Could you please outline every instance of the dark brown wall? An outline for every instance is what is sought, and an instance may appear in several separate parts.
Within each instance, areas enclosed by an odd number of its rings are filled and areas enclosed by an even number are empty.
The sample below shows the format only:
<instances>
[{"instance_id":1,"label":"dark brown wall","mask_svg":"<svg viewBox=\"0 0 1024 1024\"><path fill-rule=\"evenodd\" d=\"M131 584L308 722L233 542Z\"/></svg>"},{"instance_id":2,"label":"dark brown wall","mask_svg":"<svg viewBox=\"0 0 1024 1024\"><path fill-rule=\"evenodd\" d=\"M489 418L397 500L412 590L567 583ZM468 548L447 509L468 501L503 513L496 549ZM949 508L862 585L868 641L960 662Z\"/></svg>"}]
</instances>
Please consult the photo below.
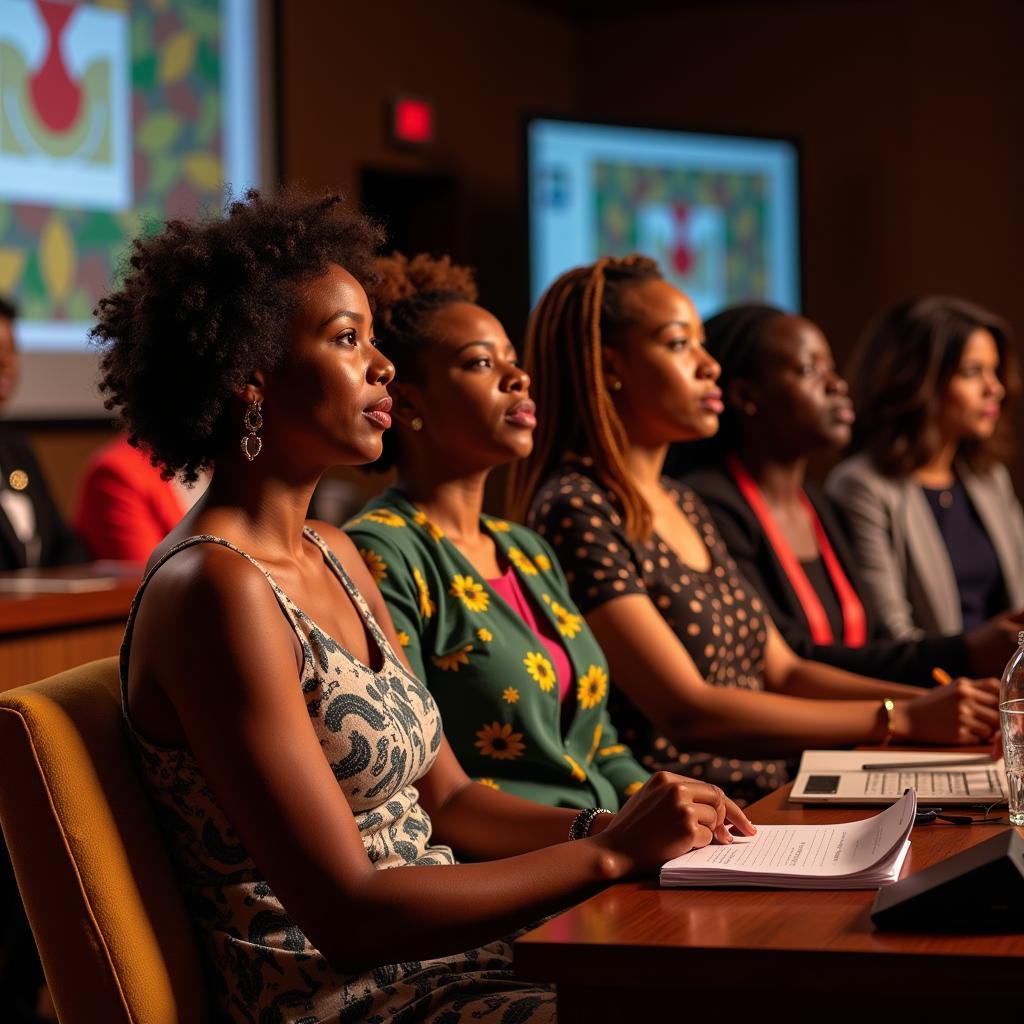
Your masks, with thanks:
<instances>
[{"instance_id":1,"label":"dark brown wall","mask_svg":"<svg viewBox=\"0 0 1024 1024\"><path fill-rule=\"evenodd\" d=\"M794 136L801 146L803 193L803 270L805 310L824 325L836 348L844 352L869 317L890 302L927 291L964 294L1005 314L1024 334L1024 292L1019 283L1024 211L1015 196L1024 166L1021 114L1023 97L1020 44L1024 31L1024 5L1008 0L977 0L971 4L929 0L790 0L786 2L682 4L676 13L602 18L583 27L581 97L591 113L608 117L720 130Z\"/></svg>"},{"instance_id":2,"label":"dark brown wall","mask_svg":"<svg viewBox=\"0 0 1024 1024\"><path fill-rule=\"evenodd\" d=\"M304 0L279 4L282 157L284 177L311 185L339 187L358 198L358 170L364 165L418 173L431 170L456 176L461 192L460 239L453 256L479 268L479 281L485 301L505 319L525 321L527 251L523 202L522 121L533 110L573 111L578 105L577 27L568 19L504 0L434 0L428 3L399 0L371 3L315 3ZM402 151L387 140L385 110L390 99L403 92L432 99L438 114L437 144L424 152Z\"/></svg>"}]
</instances>

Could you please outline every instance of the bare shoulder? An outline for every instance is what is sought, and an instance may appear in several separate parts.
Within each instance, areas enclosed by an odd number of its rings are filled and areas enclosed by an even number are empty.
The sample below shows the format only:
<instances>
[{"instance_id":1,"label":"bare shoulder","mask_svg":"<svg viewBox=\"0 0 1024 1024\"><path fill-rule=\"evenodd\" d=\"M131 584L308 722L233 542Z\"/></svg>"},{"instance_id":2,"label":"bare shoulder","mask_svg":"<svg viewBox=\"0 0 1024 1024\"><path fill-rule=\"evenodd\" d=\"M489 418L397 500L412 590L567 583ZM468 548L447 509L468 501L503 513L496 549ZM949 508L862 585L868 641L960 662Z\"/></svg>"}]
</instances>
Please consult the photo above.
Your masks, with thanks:
<instances>
[{"instance_id":1,"label":"bare shoulder","mask_svg":"<svg viewBox=\"0 0 1024 1024\"><path fill-rule=\"evenodd\" d=\"M244 637L272 621L277 622L281 615L276 595L265 573L245 556L221 543L209 542L194 544L178 552L159 567L149 582L139 608L136 629L138 633L151 635L146 646L166 650L171 657L186 637L190 646L217 638L227 642L237 634Z\"/></svg>"}]
</instances>

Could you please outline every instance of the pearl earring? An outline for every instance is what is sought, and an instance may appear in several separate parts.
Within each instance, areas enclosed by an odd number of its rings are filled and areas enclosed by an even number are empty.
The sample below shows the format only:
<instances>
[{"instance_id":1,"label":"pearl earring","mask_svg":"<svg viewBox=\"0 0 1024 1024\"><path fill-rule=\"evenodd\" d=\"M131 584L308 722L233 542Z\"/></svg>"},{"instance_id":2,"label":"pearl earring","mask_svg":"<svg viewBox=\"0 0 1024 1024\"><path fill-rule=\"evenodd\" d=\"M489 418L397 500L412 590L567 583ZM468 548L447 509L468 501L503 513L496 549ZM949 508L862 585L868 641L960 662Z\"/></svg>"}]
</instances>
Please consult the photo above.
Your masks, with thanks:
<instances>
[{"instance_id":1,"label":"pearl earring","mask_svg":"<svg viewBox=\"0 0 1024 1024\"><path fill-rule=\"evenodd\" d=\"M610 390L615 391L621 391L623 386L621 380L617 378L612 378L609 382L609 386Z\"/></svg>"},{"instance_id":2,"label":"pearl earring","mask_svg":"<svg viewBox=\"0 0 1024 1024\"><path fill-rule=\"evenodd\" d=\"M416 415L411 421L410 425L413 430L418 432L418 431L422 430L424 424L422 418Z\"/></svg>"}]
</instances>

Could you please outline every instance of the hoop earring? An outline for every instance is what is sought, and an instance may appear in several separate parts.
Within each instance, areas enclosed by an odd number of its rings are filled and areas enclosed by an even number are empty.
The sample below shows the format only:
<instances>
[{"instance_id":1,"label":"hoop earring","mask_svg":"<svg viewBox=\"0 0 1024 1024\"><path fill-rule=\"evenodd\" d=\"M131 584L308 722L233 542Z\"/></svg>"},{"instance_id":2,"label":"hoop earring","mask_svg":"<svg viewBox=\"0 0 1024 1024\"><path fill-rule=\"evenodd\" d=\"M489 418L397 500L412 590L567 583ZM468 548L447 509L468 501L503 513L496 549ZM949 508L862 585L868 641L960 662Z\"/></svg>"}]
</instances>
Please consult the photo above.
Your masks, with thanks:
<instances>
[{"instance_id":1,"label":"hoop earring","mask_svg":"<svg viewBox=\"0 0 1024 1024\"><path fill-rule=\"evenodd\" d=\"M262 448L262 440L256 433L263 427L263 419L261 413L262 400L254 399L246 409L243 419L243 423L247 432L241 439L241 450L250 463L259 455ZM251 447L250 442L255 442L255 451Z\"/></svg>"},{"instance_id":2,"label":"hoop earring","mask_svg":"<svg viewBox=\"0 0 1024 1024\"><path fill-rule=\"evenodd\" d=\"M417 416L411 420L410 425L414 431L418 431L422 430L424 424L422 418Z\"/></svg>"}]
</instances>

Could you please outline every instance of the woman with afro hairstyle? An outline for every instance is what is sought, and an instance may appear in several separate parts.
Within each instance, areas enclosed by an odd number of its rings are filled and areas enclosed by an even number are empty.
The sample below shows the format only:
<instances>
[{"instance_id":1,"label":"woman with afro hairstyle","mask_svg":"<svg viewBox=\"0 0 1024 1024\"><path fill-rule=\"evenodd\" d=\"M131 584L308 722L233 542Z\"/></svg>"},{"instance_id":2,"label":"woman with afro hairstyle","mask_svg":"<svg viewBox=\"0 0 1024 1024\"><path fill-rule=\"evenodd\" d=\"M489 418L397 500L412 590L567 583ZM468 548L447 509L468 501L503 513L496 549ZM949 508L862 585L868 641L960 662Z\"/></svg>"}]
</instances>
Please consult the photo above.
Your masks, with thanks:
<instances>
[{"instance_id":1,"label":"woman with afro hairstyle","mask_svg":"<svg viewBox=\"0 0 1024 1024\"><path fill-rule=\"evenodd\" d=\"M825 486L847 517L866 588L893 636L910 639L927 634L952 635L977 628L993 615L1024 606L1024 515L1003 460L1011 451L1011 424L1003 406L1014 397L1018 383L1014 349L1007 324L989 311L959 298L932 296L895 305L867 331L854 354L850 385L857 412L851 455L832 472Z\"/></svg>"},{"instance_id":2,"label":"woman with afro hairstyle","mask_svg":"<svg viewBox=\"0 0 1024 1024\"><path fill-rule=\"evenodd\" d=\"M201 468L213 469L208 491L153 553L129 618L121 659L126 724L204 946L220 1012L235 1021L499 1020L553 1020L553 991L512 977L510 945L499 937L616 879L655 870L668 858L716 838L728 842L727 822L746 820L711 787L684 787L659 776L596 836L563 843L576 814L524 801L469 781L444 739L437 706L404 659L385 604L352 543L337 529L304 523L310 497L322 472L333 464L361 464L377 459L390 418L392 365L375 347L364 283L372 280L377 230L334 198L250 193L221 217L198 223L170 222L159 235L137 241L121 288L100 303L95 337L103 348L102 383L110 407L122 410L132 442L144 445L167 473L193 479ZM477 863L456 865L453 850Z\"/></svg>"},{"instance_id":3,"label":"woman with afro hairstyle","mask_svg":"<svg viewBox=\"0 0 1024 1024\"><path fill-rule=\"evenodd\" d=\"M479 304L469 271L440 258L392 256L377 263L379 280L370 293L380 347L396 368L394 428L386 437L383 458L369 468L398 467L397 483L345 526L381 589L410 663L440 706L447 736L462 766L478 781L543 803L580 808L592 806L616 810L649 777L616 735L607 715L607 662L571 599L568 586L551 549L532 530L483 513L486 481L493 470L529 453L536 420L527 377L500 322Z\"/></svg>"},{"instance_id":4,"label":"woman with afro hairstyle","mask_svg":"<svg viewBox=\"0 0 1024 1024\"><path fill-rule=\"evenodd\" d=\"M682 766L749 799L778 784L784 768L767 758L796 756L804 749L898 740L943 744L984 742L998 726L996 680L959 682L922 695L920 689L872 680L796 656L781 637L761 601L730 558L706 509L694 493L660 474L670 443L712 437L723 408L718 365L703 346L703 327L691 301L662 277L654 261L639 256L601 261L569 271L552 284L533 311L527 332L525 366L535 384L539 426L532 454L512 468L509 494L560 556L579 604L611 663L613 682L630 707L613 713L622 728L632 727L644 765L661 768Z\"/></svg>"}]
</instances>

